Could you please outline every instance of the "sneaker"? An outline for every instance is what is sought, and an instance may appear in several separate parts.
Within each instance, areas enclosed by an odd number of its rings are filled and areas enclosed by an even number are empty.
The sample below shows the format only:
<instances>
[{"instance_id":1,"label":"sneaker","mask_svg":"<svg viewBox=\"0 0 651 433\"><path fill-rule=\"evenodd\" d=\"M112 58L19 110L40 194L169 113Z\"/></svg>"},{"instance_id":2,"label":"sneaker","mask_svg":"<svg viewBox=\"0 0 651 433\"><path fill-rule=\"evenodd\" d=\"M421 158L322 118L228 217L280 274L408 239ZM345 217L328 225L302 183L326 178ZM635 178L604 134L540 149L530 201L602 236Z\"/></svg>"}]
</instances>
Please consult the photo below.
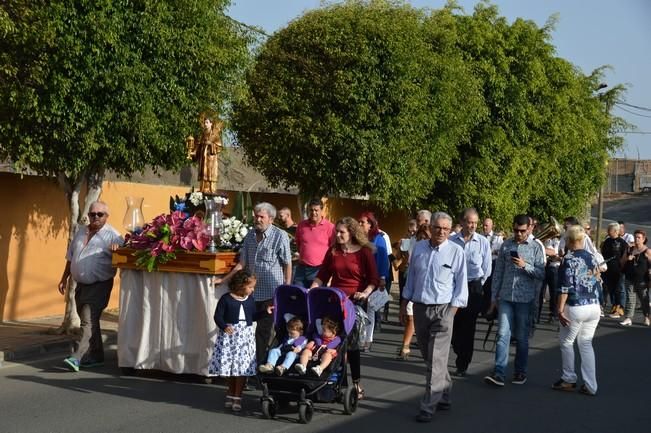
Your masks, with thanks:
<instances>
[{"instance_id":1,"label":"sneaker","mask_svg":"<svg viewBox=\"0 0 651 433\"><path fill-rule=\"evenodd\" d=\"M286 369L283 365L278 365L275 369L275 373L277 376L281 376L285 373Z\"/></svg>"},{"instance_id":2,"label":"sneaker","mask_svg":"<svg viewBox=\"0 0 651 433\"><path fill-rule=\"evenodd\" d=\"M556 390L565 391L574 391L576 388L576 383L571 383L563 381L565 380L560 379L552 385L552 389Z\"/></svg>"},{"instance_id":3,"label":"sneaker","mask_svg":"<svg viewBox=\"0 0 651 433\"><path fill-rule=\"evenodd\" d=\"M260 373L268 374L272 372L274 370L274 366L270 363L266 363L261 365L260 365L258 369Z\"/></svg>"},{"instance_id":4,"label":"sneaker","mask_svg":"<svg viewBox=\"0 0 651 433\"><path fill-rule=\"evenodd\" d=\"M632 321L631 318L625 318L621 323L620 321L620 325L625 326L630 326L632 325Z\"/></svg>"},{"instance_id":5,"label":"sneaker","mask_svg":"<svg viewBox=\"0 0 651 433\"><path fill-rule=\"evenodd\" d=\"M647 326L651 326L651 321L649 317L645 317L644 321L644 325Z\"/></svg>"},{"instance_id":6,"label":"sneaker","mask_svg":"<svg viewBox=\"0 0 651 433\"><path fill-rule=\"evenodd\" d=\"M415 418L416 421L422 423L428 423L432 421L433 417L431 413L423 411L420 411L418 415Z\"/></svg>"},{"instance_id":7,"label":"sneaker","mask_svg":"<svg viewBox=\"0 0 651 433\"><path fill-rule=\"evenodd\" d=\"M456 378L463 378L467 375L466 370L458 369L458 368L453 372L450 375Z\"/></svg>"},{"instance_id":8,"label":"sneaker","mask_svg":"<svg viewBox=\"0 0 651 433\"><path fill-rule=\"evenodd\" d=\"M582 394L590 396L596 396L596 393L593 392L589 390L585 384L583 384L580 389L579 392Z\"/></svg>"},{"instance_id":9,"label":"sneaker","mask_svg":"<svg viewBox=\"0 0 651 433\"><path fill-rule=\"evenodd\" d=\"M609 310L609 314L613 314L616 313L617 309L617 305L612 305L611 309Z\"/></svg>"},{"instance_id":10,"label":"sneaker","mask_svg":"<svg viewBox=\"0 0 651 433\"><path fill-rule=\"evenodd\" d=\"M89 368L100 367L104 366L104 361L101 361L90 358L86 359L82 359L80 363L80 367L83 368Z\"/></svg>"},{"instance_id":11,"label":"sneaker","mask_svg":"<svg viewBox=\"0 0 651 433\"><path fill-rule=\"evenodd\" d=\"M322 373L322 369L321 366L317 365L317 366L311 368L311 371L318 377L320 377Z\"/></svg>"},{"instance_id":12,"label":"sneaker","mask_svg":"<svg viewBox=\"0 0 651 433\"><path fill-rule=\"evenodd\" d=\"M72 370L70 371L78 372L80 368L80 364L78 360L73 357L69 357L63 360L63 362Z\"/></svg>"},{"instance_id":13,"label":"sneaker","mask_svg":"<svg viewBox=\"0 0 651 433\"><path fill-rule=\"evenodd\" d=\"M615 311L615 312L608 315L608 317L614 319L618 319L622 317L622 315L617 311Z\"/></svg>"},{"instance_id":14,"label":"sneaker","mask_svg":"<svg viewBox=\"0 0 651 433\"><path fill-rule=\"evenodd\" d=\"M484 382L488 384L494 385L499 387L503 387L504 385L504 379L494 373L492 374L484 377Z\"/></svg>"},{"instance_id":15,"label":"sneaker","mask_svg":"<svg viewBox=\"0 0 651 433\"><path fill-rule=\"evenodd\" d=\"M514 384L519 385L523 385L525 384L527 380L527 376L523 373L516 373L514 375L511 383Z\"/></svg>"},{"instance_id":16,"label":"sneaker","mask_svg":"<svg viewBox=\"0 0 651 433\"><path fill-rule=\"evenodd\" d=\"M446 411L451 410L452 406L451 402L449 402L439 401L436 406L437 410L440 411Z\"/></svg>"},{"instance_id":17,"label":"sneaker","mask_svg":"<svg viewBox=\"0 0 651 433\"><path fill-rule=\"evenodd\" d=\"M302 364L299 363L295 365L295 370L301 375L305 375L306 373L306 366Z\"/></svg>"}]
</instances>

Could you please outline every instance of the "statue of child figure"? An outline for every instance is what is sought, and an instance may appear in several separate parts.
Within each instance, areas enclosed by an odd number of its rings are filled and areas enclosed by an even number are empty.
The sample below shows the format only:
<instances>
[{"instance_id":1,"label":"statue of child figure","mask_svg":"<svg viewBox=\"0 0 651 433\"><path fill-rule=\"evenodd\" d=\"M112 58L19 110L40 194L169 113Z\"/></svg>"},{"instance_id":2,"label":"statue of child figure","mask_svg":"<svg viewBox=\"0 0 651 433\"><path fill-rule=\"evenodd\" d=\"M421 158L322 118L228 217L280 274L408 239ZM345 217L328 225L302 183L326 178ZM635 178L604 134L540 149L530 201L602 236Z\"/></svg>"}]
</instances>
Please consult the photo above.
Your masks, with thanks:
<instances>
[{"instance_id":1,"label":"statue of child figure","mask_svg":"<svg viewBox=\"0 0 651 433\"><path fill-rule=\"evenodd\" d=\"M222 120L216 115L210 115L206 113L202 113L200 117L200 122L202 125L202 133L197 144L193 136L189 136L186 140L187 158L198 162L198 171L199 191L205 194L217 194L218 165L218 155L223 149L221 134L224 124Z\"/></svg>"}]
</instances>

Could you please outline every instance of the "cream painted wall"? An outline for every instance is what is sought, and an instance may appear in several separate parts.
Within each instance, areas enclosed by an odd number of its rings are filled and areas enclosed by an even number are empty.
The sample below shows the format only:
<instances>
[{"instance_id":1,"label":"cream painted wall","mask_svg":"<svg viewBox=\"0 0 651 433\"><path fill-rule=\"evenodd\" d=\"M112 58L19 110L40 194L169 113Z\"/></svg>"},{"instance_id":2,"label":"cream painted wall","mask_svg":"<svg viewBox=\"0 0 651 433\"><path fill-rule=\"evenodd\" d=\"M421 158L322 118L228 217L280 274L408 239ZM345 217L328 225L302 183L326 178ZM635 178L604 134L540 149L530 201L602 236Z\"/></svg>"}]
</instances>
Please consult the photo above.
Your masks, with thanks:
<instances>
[{"instance_id":1,"label":"cream painted wall","mask_svg":"<svg viewBox=\"0 0 651 433\"><path fill-rule=\"evenodd\" d=\"M68 210L65 195L54 180L35 176L22 176L10 173L0 173L0 201L3 205L3 216L0 220L0 320L28 320L34 318L64 314L64 300L56 288L65 264L65 255L67 244ZM104 182L101 199L107 203L110 209L109 223L123 234L122 221L127 208L125 198L130 195L144 197L143 212L146 222L158 215L169 211L169 197L176 194L182 196L188 191L187 187L156 185L127 182L112 181ZM327 206L328 218L333 222L346 215L356 218L366 209L378 211L361 201L345 199L330 199ZM395 211L387 213L377 212L381 227L390 234L393 241L397 241L406 230L407 212ZM300 221L297 196L289 194L265 193L254 192L251 197L254 204L260 201L267 201L278 207L290 206L296 222ZM109 307L117 307L119 293L119 278L116 279ZM228 192L230 203L224 211L230 213L235 200L235 192Z\"/></svg>"},{"instance_id":2,"label":"cream painted wall","mask_svg":"<svg viewBox=\"0 0 651 433\"><path fill-rule=\"evenodd\" d=\"M0 200L4 205L4 218L0 219L0 320L19 320L63 314L65 301L56 289L65 265L65 254L67 245L68 211L65 195L53 180L34 176L23 176L7 173L0 173ZM122 221L127 208L125 196L132 195L145 197L143 212L146 222L161 213L168 212L170 195L185 195L187 187L158 186L125 182L104 182L101 199L109 205L110 211L109 223L123 234ZM119 279L117 277L109 306L116 308L119 294Z\"/></svg>"}]
</instances>

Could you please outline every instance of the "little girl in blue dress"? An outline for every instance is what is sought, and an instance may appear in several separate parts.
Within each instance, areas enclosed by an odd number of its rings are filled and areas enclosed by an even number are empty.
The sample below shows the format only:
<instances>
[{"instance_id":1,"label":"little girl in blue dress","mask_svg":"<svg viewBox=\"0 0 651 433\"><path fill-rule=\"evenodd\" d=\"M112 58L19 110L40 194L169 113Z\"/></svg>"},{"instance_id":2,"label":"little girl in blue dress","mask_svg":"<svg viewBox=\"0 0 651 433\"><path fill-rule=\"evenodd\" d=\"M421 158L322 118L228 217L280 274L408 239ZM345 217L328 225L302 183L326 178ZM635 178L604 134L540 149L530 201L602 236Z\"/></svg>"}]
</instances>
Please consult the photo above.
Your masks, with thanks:
<instances>
[{"instance_id":1,"label":"little girl in blue dress","mask_svg":"<svg viewBox=\"0 0 651 433\"><path fill-rule=\"evenodd\" d=\"M227 378L228 390L226 398L225 407L237 412L241 410L241 399L246 377L256 375L256 356L255 333L253 323L257 318L253 294L256 282L255 276L249 270L241 270L235 274L229 282L229 291L220 298L215 313L214 318L219 330L213 354L209 368L209 372Z\"/></svg>"}]
</instances>

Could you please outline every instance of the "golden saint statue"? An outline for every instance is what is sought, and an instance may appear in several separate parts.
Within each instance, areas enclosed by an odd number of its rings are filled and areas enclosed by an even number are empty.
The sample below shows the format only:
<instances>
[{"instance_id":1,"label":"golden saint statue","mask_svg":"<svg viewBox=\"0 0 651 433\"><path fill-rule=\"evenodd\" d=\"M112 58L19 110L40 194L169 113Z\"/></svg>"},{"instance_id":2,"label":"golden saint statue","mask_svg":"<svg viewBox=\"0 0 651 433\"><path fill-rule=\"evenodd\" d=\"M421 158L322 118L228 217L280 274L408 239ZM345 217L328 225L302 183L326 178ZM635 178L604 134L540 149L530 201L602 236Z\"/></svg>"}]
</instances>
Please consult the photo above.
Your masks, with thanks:
<instances>
[{"instance_id":1,"label":"golden saint statue","mask_svg":"<svg viewBox=\"0 0 651 433\"><path fill-rule=\"evenodd\" d=\"M187 159L193 160L198 162L198 171L199 191L205 194L217 194L218 165L218 155L223 149L221 134L224 124L222 120L217 116L213 116L203 113L200 117L200 122L202 126L202 134L196 144L194 137L190 136L186 139Z\"/></svg>"}]
</instances>

